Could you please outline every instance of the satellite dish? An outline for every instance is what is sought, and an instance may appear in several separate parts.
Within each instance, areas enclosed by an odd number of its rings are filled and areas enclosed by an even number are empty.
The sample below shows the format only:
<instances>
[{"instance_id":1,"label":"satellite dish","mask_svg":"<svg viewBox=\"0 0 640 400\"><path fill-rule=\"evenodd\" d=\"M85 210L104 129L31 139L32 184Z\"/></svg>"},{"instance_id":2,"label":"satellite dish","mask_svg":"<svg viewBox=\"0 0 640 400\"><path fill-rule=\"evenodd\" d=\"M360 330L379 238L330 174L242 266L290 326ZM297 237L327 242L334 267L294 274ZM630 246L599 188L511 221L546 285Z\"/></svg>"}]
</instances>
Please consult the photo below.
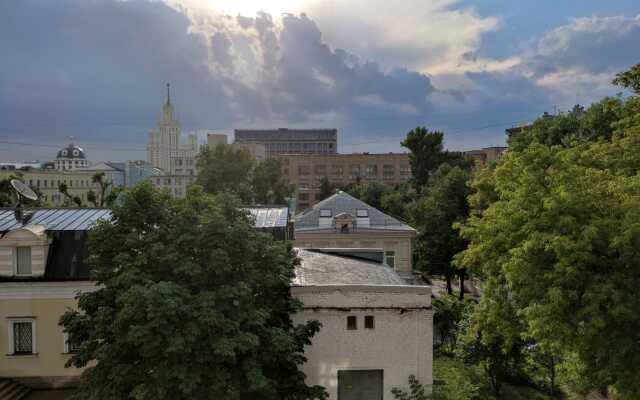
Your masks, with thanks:
<instances>
[{"instance_id":1,"label":"satellite dish","mask_svg":"<svg viewBox=\"0 0 640 400\"><path fill-rule=\"evenodd\" d=\"M16 179L12 179L10 182L12 186L20 196L21 196L34 201L38 199L38 195L28 186L21 181Z\"/></svg>"}]
</instances>

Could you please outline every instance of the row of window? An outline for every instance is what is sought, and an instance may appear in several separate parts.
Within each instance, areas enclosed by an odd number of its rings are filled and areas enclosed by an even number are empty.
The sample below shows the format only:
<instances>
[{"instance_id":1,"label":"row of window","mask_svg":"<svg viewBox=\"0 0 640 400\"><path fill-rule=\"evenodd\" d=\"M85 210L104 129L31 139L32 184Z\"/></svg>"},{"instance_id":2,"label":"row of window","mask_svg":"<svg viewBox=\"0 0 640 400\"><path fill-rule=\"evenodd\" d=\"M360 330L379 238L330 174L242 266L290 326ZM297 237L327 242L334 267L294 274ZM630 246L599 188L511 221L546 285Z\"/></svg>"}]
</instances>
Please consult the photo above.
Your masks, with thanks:
<instances>
[{"instance_id":1,"label":"row of window","mask_svg":"<svg viewBox=\"0 0 640 400\"><path fill-rule=\"evenodd\" d=\"M358 320L357 316L347 316L347 330L357 330L358 328ZM364 317L364 329L368 329L372 330L375 329L375 321L374 316L368 315Z\"/></svg>"},{"instance_id":2,"label":"row of window","mask_svg":"<svg viewBox=\"0 0 640 400\"><path fill-rule=\"evenodd\" d=\"M350 164L348 169L350 177L359 177L361 176L378 177L379 164L373 164L364 165L357 164ZM298 166L298 176L308 176L312 174L319 176L327 176L327 165L320 164L312 165L303 164ZM396 169L395 165L385 164L382 167L382 176L389 178L396 175ZM343 176L345 172L345 168L344 165L332 165L331 168L330 175L335 176ZM400 175L405 176L411 174L410 166L406 165L402 165L400 168ZM286 171L288 175L288 169Z\"/></svg>"},{"instance_id":3,"label":"row of window","mask_svg":"<svg viewBox=\"0 0 640 400\"><path fill-rule=\"evenodd\" d=\"M19 318L8 318L8 336L9 340L8 347L8 355L16 356L37 354L36 331L36 322L35 318L29 317ZM63 336L63 353L76 353L79 349L79 343L71 339L69 335L65 333Z\"/></svg>"},{"instance_id":4,"label":"row of window","mask_svg":"<svg viewBox=\"0 0 640 400\"><path fill-rule=\"evenodd\" d=\"M61 182L62 183L66 184L70 187L86 187L97 186L97 184L93 184L90 179L82 180L72 180L62 179L64 180L56 179L57 180L51 179L50 180L44 179L43 180L37 179L29 179L29 186L37 188L58 188Z\"/></svg>"},{"instance_id":5,"label":"row of window","mask_svg":"<svg viewBox=\"0 0 640 400\"><path fill-rule=\"evenodd\" d=\"M303 143L291 142L289 143L265 143L265 151L270 154L284 154L288 153L292 154L305 153L334 153L334 143Z\"/></svg>"}]
</instances>

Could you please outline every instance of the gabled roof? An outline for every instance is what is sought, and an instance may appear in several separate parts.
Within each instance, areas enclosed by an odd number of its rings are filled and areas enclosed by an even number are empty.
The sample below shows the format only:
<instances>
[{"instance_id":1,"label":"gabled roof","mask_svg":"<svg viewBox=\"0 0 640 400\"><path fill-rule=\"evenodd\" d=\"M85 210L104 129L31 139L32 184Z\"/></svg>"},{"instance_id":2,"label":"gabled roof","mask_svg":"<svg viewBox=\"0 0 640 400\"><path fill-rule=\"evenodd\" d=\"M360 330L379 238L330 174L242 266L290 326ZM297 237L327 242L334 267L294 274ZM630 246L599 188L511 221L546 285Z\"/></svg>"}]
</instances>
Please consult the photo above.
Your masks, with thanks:
<instances>
[{"instance_id":1,"label":"gabled roof","mask_svg":"<svg viewBox=\"0 0 640 400\"><path fill-rule=\"evenodd\" d=\"M365 258L350 255L346 252L330 252L330 250L297 249L297 253L300 263L295 269L295 277L292 282L293 285L300 286L327 285L404 285L408 284L391 268L383 263L372 261Z\"/></svg>"},{"instance_id":2,"label":"gabled roof","mask_svg":"<svg viewBox=\"0 0 640 400\"><path fill-rule=\"evenodd\" d=\"M351 214L356 220L357 210L368 210L369 226L354 227L354 232L388 231L417 232L414 228L395 218L386 214L343 191L338 191L337 193L318 203L314 207L295 217L295 231L299 232L322 231L322 232L335 231L335 227L320 226L319 222L320 218L320 210L325 209L330 209L332 217L345 213Z\"/></svg>"}]
</instances>

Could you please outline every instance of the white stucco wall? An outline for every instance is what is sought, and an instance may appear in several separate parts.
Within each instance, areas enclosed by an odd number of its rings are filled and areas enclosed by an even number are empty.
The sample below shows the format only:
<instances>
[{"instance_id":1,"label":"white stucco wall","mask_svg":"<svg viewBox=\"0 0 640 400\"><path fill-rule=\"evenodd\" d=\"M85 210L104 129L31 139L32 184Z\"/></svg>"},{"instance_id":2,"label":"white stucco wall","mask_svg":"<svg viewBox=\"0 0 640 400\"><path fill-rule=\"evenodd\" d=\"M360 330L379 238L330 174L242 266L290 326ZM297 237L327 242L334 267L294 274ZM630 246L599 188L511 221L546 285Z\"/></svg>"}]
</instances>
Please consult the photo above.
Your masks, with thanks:
<instances>
[{"instance_id":1,"label":"white stucco wall","mask_svg":"<svg viewBox=\"0 0 640 400\"><path fill-rule=\"evenodd\" d=\"M332 400L337 399L339 370L383 369L383 382L384 400L392 400L391 388L395 387L408 388L408 376L413 374L424 384L431 385L433 380L432 374L433 352L433 331L430 288L423 286L336 286L310 287L293 287L292 293L303 302L305 309L293 317L295 323L302 323L308 320L319 320L323 325L320 332L312 339L312 345L304 349L308 361L302 368L307 376L307 383L321 385L326 388ZM367 314L375 317L375 326L373 330L364 328L364 318ZM358 330L347 330L347 316L356 316Z\"/></svg>"}]
</instances>

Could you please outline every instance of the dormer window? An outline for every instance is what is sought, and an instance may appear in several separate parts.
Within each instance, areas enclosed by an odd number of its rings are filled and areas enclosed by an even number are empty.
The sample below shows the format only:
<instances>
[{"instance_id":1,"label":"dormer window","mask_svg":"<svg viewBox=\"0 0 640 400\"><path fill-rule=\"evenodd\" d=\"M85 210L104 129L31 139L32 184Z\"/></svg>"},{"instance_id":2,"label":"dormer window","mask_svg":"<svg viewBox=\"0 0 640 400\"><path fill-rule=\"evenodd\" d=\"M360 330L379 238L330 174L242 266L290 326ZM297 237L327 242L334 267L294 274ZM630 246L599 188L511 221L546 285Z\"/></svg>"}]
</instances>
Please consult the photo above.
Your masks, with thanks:
<instances>
[{"instance_id":1,"label":"dormer window","mask_svg":"<svg viewBox=\"0 0 640 400\"><path fill-rule=\"evenodd\" d=\"M78 150L74 150L73 153L74 156L78 156L79 154Z\"/></svg>"},{"instance_id":2,"label":"dormer window","mask_svg":"<svg viewBox=\"0 0 640 400\"><path fill-rule=\"evenodd\" d=\"M330 209L322 209L320 210L319 221L319 227L331 227L333 222L332 215L332 210Z\"/></svg>"},{"instance_id":3,"label":"dormer window","mask_svg":"<svg viewBox=\"0 0 640 400\"><path fill-rule=\"evenodd\" d=\"M370 227L370 223L368 209L358 209L356 210L357 226L361 228L366 228Z\"/></svg>"},{"instance_id":4,"label":"dormer window","mask_svg":"<svg viewBox=\"0 0 640 400\"><path fill-rule=\"evenodd\" d=\"M62 152L62 156L65 157L69 154L68 153L67 150L63 150Z\"/></svg>"},{"instance_id":5,"label":"dormer window","mask_svg":"<svg viewBox=\"0 0 640 400\"><path fill-rule=\"evenodd\" d=\"M20 247L16 247L16 275L32 275L32 270L31 247L22 246Z\"/></svg>"}]
</instances>

